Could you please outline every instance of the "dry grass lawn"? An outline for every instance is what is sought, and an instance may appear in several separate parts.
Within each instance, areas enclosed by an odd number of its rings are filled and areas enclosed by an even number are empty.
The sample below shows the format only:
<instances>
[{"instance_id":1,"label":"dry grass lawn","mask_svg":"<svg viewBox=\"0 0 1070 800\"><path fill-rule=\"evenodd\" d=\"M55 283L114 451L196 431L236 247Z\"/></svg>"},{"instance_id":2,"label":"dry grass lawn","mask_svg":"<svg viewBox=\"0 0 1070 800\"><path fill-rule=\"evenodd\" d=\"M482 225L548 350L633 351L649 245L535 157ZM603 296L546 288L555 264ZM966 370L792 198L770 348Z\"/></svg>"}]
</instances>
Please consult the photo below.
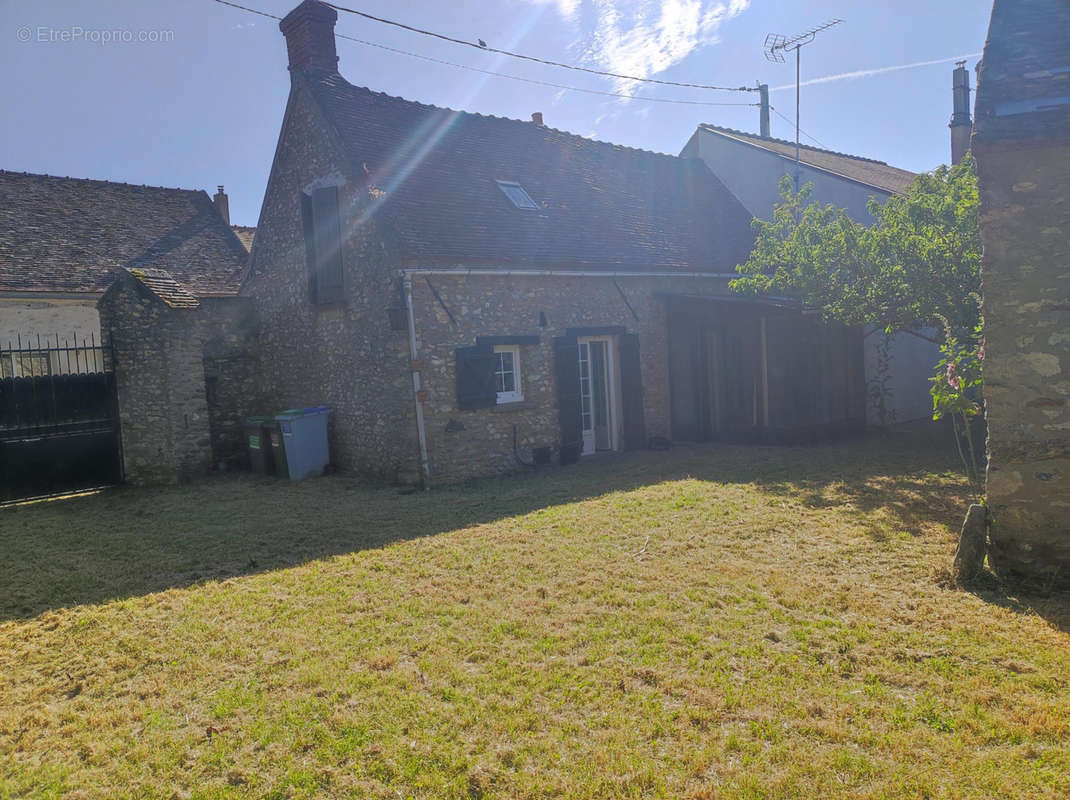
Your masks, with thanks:
<instances>
[{"instance_id":1,"label":"dry grass lawn","mask_svg":"<svg viewBox=\"0 0 1070 800\"><path fill-rule=\"evenodd\" d=\"M643 453L448 490L407 495L337 476L294 485L234 476L183 488L116 491L85 498L0 510L0 797L744 798L819 797L1070 797L1070 600L1065 596L1013 596L993 582L974 592L952 590L943 583L968 495L950 453L911 435L808 448L681 447L667 453Z\"/></svg>"}]
</instances>

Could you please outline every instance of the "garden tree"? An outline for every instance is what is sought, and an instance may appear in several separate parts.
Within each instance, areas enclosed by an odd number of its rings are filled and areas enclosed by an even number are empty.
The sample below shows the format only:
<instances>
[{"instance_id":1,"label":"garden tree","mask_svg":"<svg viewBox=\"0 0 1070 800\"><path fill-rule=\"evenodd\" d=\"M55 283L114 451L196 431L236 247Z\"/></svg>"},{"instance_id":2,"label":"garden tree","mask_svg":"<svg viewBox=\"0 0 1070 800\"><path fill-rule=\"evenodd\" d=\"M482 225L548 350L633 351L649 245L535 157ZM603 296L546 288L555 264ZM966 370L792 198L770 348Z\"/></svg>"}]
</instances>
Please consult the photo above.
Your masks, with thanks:
<instances>
[{"instance_id":1,"label":"garden tree","mask_svg":"<svg viewBox=\"0 0 1070 800\"><path fill-rule=\"evenodd\" d=\"M893 196L883 203L872 196L867 207L876 220L869 227L851 219L843 208L811 202L812 184L793 193L791 176L783 176L780 186L783 202L775 206L772 221L756 219L757 241L747 261L736 269L741 275L731 283L734 290L751 294L775 294L796 297L806 305L821 310L826 318L850 324L876 324L889 332L948 322L956 332L973 331L977 320L981 246L978 219L978 196L972 160L968 156L962 163L919 175L905 194Z\"/></svg>"},{"instance_id":2,"label":"garden tree","mask_svg":"<svg viewBox=\"0 0 1070 800\"><path fill-rule=\"evenodd\" d=\"M872 196L867 208L876 220L868 226L852 220L844 209L812 202L812 184L793 192L791 176L783 176L780 186L783 202L775 206L772 221L755 220L756 243L747 261L737 267L740 277L732 280L732 289L745 294L773 294L793 297L822 312L824 318L850 324L876 324L887 334L931 325L942 331L942 354L933 383L934 418L950 415L970 452L974 451L968 420L980 412L980 327L979 308L981 248L976 177L972 159L968 156L959 164L919 175L906 192L883 202ZM971 478L977 479L976 459L965 459Z\"/></svg>"}]
</instances>

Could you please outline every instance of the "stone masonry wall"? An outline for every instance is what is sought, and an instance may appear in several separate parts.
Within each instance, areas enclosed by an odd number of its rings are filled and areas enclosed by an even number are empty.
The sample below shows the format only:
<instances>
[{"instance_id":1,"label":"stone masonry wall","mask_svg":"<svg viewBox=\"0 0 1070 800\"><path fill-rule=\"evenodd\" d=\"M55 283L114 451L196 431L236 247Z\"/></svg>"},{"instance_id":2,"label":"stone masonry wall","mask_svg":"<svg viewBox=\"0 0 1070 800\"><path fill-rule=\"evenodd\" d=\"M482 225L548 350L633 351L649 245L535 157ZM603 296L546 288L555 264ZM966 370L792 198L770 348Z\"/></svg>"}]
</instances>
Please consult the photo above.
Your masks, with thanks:
<instances>
[{"instance_id":1,"label":"stone masonry wall","mask_svg":"<svg viewBox=\"0 0 1070 800\"><path fill-rule=\"evenodd\" d=\"M391 331L386 308L400 303L397 272L389 268L376 225L364 211L376 200L345 178L336 145L316 106L299 86L292 92L258 226L251 273L242 291L254 303L260 323L261 387L265 414L299 406L327 404L334 408L327 424L332 463L340 468L371 474L386 480L409 482L419 480L419 463L407 331ZM310 302L300 203L302 190L327 183L338 186L344 246L345 291L342 304L327 307L315 306Z\"/></svg>"},{"instance_id":2,"label":"stone masonry wall","mask_svg":"<svg viewBox=\"0 0 1070 800\"><path fill-rule=\"evenodd\" d=\"M1070 145L976 148L982 217L985 348L984 372L988 443L987 499L991 513L991 562L1000 571L1030 575L1070 577Z\"/></svg>"},{"instance_id":3,"label":"stone masonry wall","mask_svg":"<svg viewBox=\"0 0 1070 800\"><path fill-rule=\"evenodd\" d=\"M125 477L129 482L140 485L176 482L205 474L222 461L233 463L241 459L245 449L235 422L249 412L242 408L252 388L255 361L248 357L256 336L246 307L236 299L207 300L197 309L172 309L135 284L132 278L124 277L100 300L102 331L114 349ZM215 396L221 401L210 407L206 389L206 352L212 355L217 373Z\"/></svg>"},{"instance_id":4,"label":"stone masonry wall","mask_svg":"<svg viewBox=\"0 0 1070 800\"><path fill-rule=\"evenodd\" d=\"M191 322L192 311L172 309L133 287L127 277L105 295L100 306L102 329L113 347L120 414L124 469L127 481L137 484L170 483L207 472L211 465L207 402L205 397L202 334Z\"/></svg>"},{"instance_id":5,"label":"stone masonry wall","mask_svg":"<svg viewBox=\"0 0 1070 800\"><path fill-rule=\"evenodd\" d=\"M208 417L213 467L223 470L244 469L249 465L244 426L244 418L257 413L264 406L259 394L259 377L260 365L258 341L259 328L252 303L247 298L212 298L200 300L201 306L193 312L195 321L203 330L203 365L208 405Z\"/></svg>"},{"instance_id":6,"label":"stone masonry wall","mask_svg":"<svg viewBox=\"0 0 1070 800\"><path fill-rule=\"evenodd\" d=\"M728 293L724 279L677 278L603 277L503 276L413 276L413 293L421 377L426 396L423 406L432 483L452 483L473 477L521 469L513 453L513 429L515 425L520 458L530 460L533 447L552 446L555 457L560 443L552 340L570 328L620 326L639 336L646 436L671 436L668 360L668 337L664 302L655 296L656 291L711 295ZM455 347L475 345L477 336L521 336L539 336L538 345L520 345L523 402L491 408L459 411L456 398ZM540 327L540 313L545 317L546 327ZM432 285L443 302L434 296Z\"/></svg>"}]
</instances>

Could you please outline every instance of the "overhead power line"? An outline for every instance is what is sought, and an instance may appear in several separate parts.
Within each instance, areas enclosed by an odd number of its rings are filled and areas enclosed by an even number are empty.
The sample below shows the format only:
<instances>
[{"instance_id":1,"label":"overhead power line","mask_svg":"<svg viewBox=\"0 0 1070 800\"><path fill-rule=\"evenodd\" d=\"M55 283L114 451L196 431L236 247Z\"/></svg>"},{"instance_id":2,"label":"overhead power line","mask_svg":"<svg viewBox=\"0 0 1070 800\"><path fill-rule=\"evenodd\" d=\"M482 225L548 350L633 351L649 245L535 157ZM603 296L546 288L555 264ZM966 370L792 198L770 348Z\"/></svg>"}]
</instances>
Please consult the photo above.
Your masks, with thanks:
<instances>
[{"instance_id":1,"label":"overhead power line","mask_svg":"<svg viewBox=\"0 0 1070 800\"><path fill-rule=\"evenodd\" d=\"M828 149L827 145L826 145L816 138L800 128L800 132L805 136L810 139L823 148ZM790 125L796 124L789 118L774 108L776 107L770 106L771 110Z\"/></svg>"},{"instance_id":2,"label":"overhead power line","mask_svg":"<svg viewBox=\"0 0 1070 800\"><path fill-rule=\"evenodd\" d=\"M467 46L479 50L556 67L625 80L689 88L724 91L757 92L753 87L742 86L734 87L704 84L670 81L644 77L625 75L551 60L491 47L487 45L456 38L405 24L334 4L328 3L334 9L359 16L366 19L456 44Z\"/></svg>"},{"instance_id":3,"label":"overhead power line","mask_svg":"<svg viewBox=\"0 0 1070 800\"><path fill-rule=\"evenodd\" d=\"M622 92L613 92L572 86L489 70L433 57L422 54L400 49L342 34L336 33L336 37L374 48L419 59L430 62L454 67L492 76L543 86L576 92L652 102L722 107L727 106L745 107L756 106L756 103L737 103L704 101L669 98L659 98L642 95L633 95ZM282 20L279 16L224 0L213 0L217 3L275 20Z\"/></svg>"}]
</instances>

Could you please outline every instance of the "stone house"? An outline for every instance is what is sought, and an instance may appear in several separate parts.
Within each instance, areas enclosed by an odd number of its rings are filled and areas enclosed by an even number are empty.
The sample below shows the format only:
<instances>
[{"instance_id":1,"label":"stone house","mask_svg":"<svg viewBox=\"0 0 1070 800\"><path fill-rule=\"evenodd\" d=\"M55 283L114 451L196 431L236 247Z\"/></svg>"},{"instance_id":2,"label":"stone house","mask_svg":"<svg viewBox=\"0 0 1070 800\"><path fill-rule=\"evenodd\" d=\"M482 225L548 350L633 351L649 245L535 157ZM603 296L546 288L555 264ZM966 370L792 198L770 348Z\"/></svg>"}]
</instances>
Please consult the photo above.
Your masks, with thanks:
<instances>
[{"instance_id":1,"label":"stone house","mask_svg":"<svg viewBox=\"0 0 1070 800\"><path fill-rule=\"evenodd\" d=\"M972 149L977 164L981 209L985 406L988 428L987 502L990 512L990 561L1000 572L1070 579L1070 6L1062 0L995 0L980 69Z\"/></svg>"},{"instance_id":2,"label":"stone house","mask_svg":"<svg viewBox=\"0 0 1070 800\"><path fill-rule=\"evenodd\" d=\"M681 152L681 156L701 159L754 217L771 220L774 205L781 202L779 184L783 175L796 175L795 142L707 124L700 124ZM883 342L883 333L871 327L865 334L865 367L870 396L867 406L867 422L873 426L930 418L932 414L929 379L940 356L935 339L938 332L930 329L902 332ZM917 175L874 159L803 145L799 149L798 185L813 184L813 201L843 208L853 220L867 225L875 221L867 206L873 196L882 202L906 191Z\"/></svg>"},{"instance_id":3,"label":"stone house","mask_svg":"<svg viewBox=\"0 0 1070 800\"><path fill-rule=\"evenodd\" d=\"M729 292L727 283L752 246L751 214L701 161L625 148L553 130L537 114L528 122L465 113L403 100L352 85L338 74L333 9L317 0L305 0L279 23L287 43L291 87L243 289L257 317L261 398L265 409L329 403L332 460L339 466L402 481L451 482L551 460L567 463L593 454L646 446L664 439L801 439L855 429L865 422L861 331L821 325L788 300L745 301Z\"/></svg>"},{"instance_id":4,"label":"stone house","mask_svg":"<svg viewBox=\"0 0 1070 800\"><path fill-rule=\"evenodd\" d=\"M231 293L248 253L240 238L230 235L221 216L227 200L221 186L214 202L204 191L166 188L15 172L0 170L0 350L15 345L51 344L102 341L97 304L121 267L149 266L170 271L179 281L194 280L200 294ZM0 363L0 376L27 372L30 355L22 354L23 364Z\"/></svg>"}]
</instances>

